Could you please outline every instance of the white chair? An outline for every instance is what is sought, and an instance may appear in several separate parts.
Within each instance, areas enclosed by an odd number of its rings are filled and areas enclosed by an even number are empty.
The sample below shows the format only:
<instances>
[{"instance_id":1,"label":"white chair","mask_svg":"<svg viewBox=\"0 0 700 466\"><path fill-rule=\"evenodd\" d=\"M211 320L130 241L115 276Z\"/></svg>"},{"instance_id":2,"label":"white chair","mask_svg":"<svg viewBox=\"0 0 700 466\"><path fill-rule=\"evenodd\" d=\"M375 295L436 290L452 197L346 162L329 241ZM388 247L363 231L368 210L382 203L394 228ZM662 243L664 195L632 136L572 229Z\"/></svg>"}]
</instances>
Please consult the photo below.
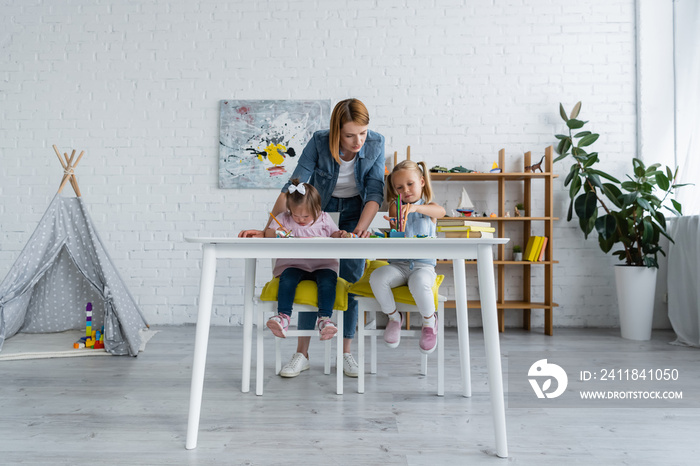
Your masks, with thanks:
<instances>
[{"instance_id":1,"label":"white chair","mask_svg":"<svg viewBox=\"0 0 700 466\"><path fill-rule=\"evenodd\" d=\"M377 328L377 314L383 313L378 302L372 297L356 297L358 303L358 364L360 368L358 376L358 393L365 393L365 337L370 337L370 373L377 374L377 337L383 337L384 328ZM436 313L438 317L438 335L436 352L437 356L437 396L444 396L444 304L446 297L438 294L438 304ZM418 307L414 304L408 304L396 302L397 311L409 314L418 313L418 323L422 320ZM401 328L402 345L407 344L402 338L420 336L422 330ZM421 353L421 374L427 376L428 355ZM363 325L363 316L367 317ZM415 344L416 352L420 351Z\"/></svg>"},{"instance_id":2,"label":"white chair","mask_svg":"<svg viewBox=\"0 0 700 466\"><path fill-rule=\"evenodd\" d=\"M275 341L275 375L281 371L281 351L280 347L281 339L276 337L266 330L266 318L277 314L277 301L263 301L258 294L255 298L255 323L257 327L256 340L257 345L256 372L256 395L261 396L263 392L264 358L264 332L268 333ZM336 394L343 394L343 344L344 318L342 311L334 310L333 321L336 325L338 330L335 336L336 342ZM316 337L320 336L318 330L301 330L290 327L286 334L287 338L291 338L303 336ZM324 374L331 374L331 340L324 341ZM293 313L313 312L315 316L318 311L317 307L306 304L299 304L295 302L293 308ZM315 288L315 282L311 282Z\"/></svg>"}]
</instances>

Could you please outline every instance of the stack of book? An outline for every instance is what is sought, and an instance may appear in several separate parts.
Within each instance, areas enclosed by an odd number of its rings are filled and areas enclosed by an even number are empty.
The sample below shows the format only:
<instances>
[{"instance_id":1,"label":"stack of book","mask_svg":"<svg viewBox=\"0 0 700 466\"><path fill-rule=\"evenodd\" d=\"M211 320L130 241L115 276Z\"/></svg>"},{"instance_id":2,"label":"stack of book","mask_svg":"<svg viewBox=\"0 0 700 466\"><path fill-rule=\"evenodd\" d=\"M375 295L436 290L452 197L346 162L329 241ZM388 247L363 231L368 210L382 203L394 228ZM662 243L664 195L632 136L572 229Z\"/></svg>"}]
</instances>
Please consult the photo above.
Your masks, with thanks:
<instances>
[{"instance_id":1,"label":"stack of book","mask_svg":"<svg viewBox=\"0 0 700 466\"><path fill-rule=\"evenodd\" d=\"M549 239L545 236L531 236L528 241L523 257L524 260L534 262L543 261L545 257L546 246Z\"/></svg>"},{"instance_id":2,"label":"stack of book","mask_svg":"<svg viewBox=\"0 0 700 466\"><path fill-rule=\"evenodd\" d=\"M437 228L438 236L442 236L448 238L494 238L495 228L488 222L449 218L437 219Z\"/></svg>"}]
</instances>

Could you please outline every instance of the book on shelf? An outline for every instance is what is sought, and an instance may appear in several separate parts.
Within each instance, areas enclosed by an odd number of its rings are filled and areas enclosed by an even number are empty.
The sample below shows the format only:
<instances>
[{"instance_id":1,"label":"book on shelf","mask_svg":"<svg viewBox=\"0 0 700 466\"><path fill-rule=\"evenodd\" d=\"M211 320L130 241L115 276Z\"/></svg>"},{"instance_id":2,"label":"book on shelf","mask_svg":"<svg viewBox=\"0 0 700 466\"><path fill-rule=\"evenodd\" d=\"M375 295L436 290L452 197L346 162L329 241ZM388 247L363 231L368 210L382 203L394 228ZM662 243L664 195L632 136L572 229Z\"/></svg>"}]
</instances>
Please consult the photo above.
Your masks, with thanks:
<instances>
[{"instance_id":1,"label":"book on shelf","mask_svg":"<svg viewBox=\"0 0 700 466\"><path fill-rule=\"evenodd\" d=\"M539 256L538 261L543 261L545 260L545 256L546 248L548 241L548 237L544 236L542 238L542 244L540 248L540 252Z\"/></svg>"},{"instance_id":2,"label":"book on shelf","mask_svg":"<svg viewBox=\"0 0 700 466\"><path fill-rule=\"evenodd\" d=\"M535 250L536 248L537 236L530 236L527 243L523 257L524 261L532 261L537 251Z\"/></svg>"},{"instance_id":3,"label":"book on shelf","mask_svg":"<svg viewBox=\"0 0 700 466\"><path fill-rule=\"evenodd\" d=\"M544 236L531 236L528 240L524 255L524 260L532 262L542 261L544 258L544 253L546 249L546 245L548 238Z\"/></svg>"},{"instance_id":4,"label":"book on shelf","mask_svg":"<svg viewBox=\"0 0 700 466\"><path fill-rule=\"evenodd\" d=\"M450 231L444 232L445 238L493 238L493 232L472 231L466 230L468 231Z\"/></svg>"},{"instance_id":5,"label":"book on shelf","mask_svg":"<svg viewBox=\"0 0 700 466\"><path fill-rule=\"evenodd\" d=\"M439 232L473 231L471 232L477 231L494 233L495 229L494 227L478 225L437 225L436 229Z\"/></svg>"},{"instance_id":6,"label":"book on shelf","mask_svg":"<svg viewBox=\"0 0 700 466\"><path fill-rule=\"evenodd\" d=\"M468 226L487 227L491 227L490 222L482 221L469 220L461 218L450 218L447 217L443 218L437 218L437 226Z\"/></svg>"}]
</instances>

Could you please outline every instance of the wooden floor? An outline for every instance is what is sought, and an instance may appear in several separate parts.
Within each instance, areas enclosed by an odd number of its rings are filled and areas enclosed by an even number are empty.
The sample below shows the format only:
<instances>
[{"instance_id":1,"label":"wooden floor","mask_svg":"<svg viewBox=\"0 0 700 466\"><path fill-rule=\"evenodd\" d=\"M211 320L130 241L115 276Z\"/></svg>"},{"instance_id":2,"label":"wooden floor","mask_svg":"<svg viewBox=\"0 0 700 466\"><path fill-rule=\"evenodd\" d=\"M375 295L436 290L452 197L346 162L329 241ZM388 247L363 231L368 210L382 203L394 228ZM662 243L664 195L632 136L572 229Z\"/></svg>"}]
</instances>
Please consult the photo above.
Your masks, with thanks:
<instances>
[{"instance_id":1,"label":"wooden floor","mask_svg":"<svg viewBox=\"0 0 700 466\"><path fill-rule=\"evenodd\" d=\"M356 379L345 378L345 395L335 395L335 377L323 375L319 343L312 342L312 368L295 379L282 379L272 374L272 339L268 339L265 396L240 392L241 328L218 327L211 330L198 448L190 451L184 449L188 409L194 327L161 327L140 357L80 358L0 362L0 464L15 464L244 465L302 464L307 465L501 465L509 463L525 465L696 465L700 456L700 409L506 409L510 458L496 458L481 329L471 330L473 397L461 397L456 331L447 329L446 396L436 397L435 370L426 377L418 376L419 361L416 340L404 340L397 350L380 347L380 374L367 376L366 394L356 394ZM700 350L668 345L675 336L669 331L655 332L652 341L641 343L622 340L614 329L557 329L554 337L510 329L500 337L504 358L519 351L547 350L552 351L638 351L653 358L653 354L675 352L682 356L678 367L682 374L700 373ZM294 346L289 341L285 352L291 355Z\"/></svg>"}]
</instances>

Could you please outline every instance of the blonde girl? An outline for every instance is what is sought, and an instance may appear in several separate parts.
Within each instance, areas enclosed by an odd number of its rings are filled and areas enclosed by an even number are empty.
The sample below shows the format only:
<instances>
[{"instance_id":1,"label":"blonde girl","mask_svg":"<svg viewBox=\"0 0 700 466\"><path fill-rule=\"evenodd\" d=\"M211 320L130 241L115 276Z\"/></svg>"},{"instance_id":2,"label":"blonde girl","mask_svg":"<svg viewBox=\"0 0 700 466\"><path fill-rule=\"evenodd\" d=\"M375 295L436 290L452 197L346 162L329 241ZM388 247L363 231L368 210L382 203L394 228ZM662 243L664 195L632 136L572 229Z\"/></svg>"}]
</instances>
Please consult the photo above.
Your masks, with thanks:
<instances>
[{"instance_id":1,"label":"blonde girl","mask_svg":"<svg viewBox=\"0 0 700 466\"><path fill-rule=\"evenodd\" d=\"M437 261L424 259L389 260L389 265L375 269L370 278L370 284L373 292L382 309L389 319L384 334L385 343L393 349L400 344L400 332L405 316L398 312L391 289L407 284L422 316L422 329L419 346L422 353L431 353L437 345L437 318L432 288L436 279L435 266ZM415 162L408 160L400 163L395 166L387 181L387 199L390 205L388 218L393 228L397 228L398 219L402 219L406 237L423 236L436 236L436 219L445 216L445 209L432 201L433 193L430 181L430 175L424 162ZM400 196L402 203L399 210L396 206L396 199Z\"/></svg>"}]
</instances>

